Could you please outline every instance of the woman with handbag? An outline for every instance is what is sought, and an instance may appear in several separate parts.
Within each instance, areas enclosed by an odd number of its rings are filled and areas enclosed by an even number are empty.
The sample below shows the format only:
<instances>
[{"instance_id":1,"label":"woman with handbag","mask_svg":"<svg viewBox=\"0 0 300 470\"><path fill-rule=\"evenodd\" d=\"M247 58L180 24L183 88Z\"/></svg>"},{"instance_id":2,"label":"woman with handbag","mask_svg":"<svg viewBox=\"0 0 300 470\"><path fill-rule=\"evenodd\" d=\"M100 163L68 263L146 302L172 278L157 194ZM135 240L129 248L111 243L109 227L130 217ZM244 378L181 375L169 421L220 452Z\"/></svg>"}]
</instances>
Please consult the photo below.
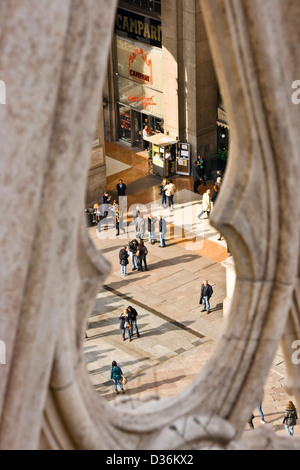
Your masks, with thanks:
<instances>
[{"instance_id":1,"label":"woman with handbag","mask_svg":"<svg viewBox=\"0 0 300 470\"><path fill-rule=\"evenodd\" d=\"M132 327L127 309L125 309L119 318L121 320L120 327L121 331L122 329L122 341L125 341L126 332L126 328L128 332L129 342L131 342L132 331Z\"/></svg>"},{"instance_id":2,"label":"woman with handbag","mask_svg":"<svg viewBox=\"0 0 300 470\"><path fill-rule=\"evenodd\" d=\"M116 393L118 394L119 392L117 387L118 383L123 394L124 393L125 393L122 383L122 379L123 373L120 367L118 366L116 361L112 361L111 372L110 377L114 382L114 388Z\"/></svg>"}]
</instances>

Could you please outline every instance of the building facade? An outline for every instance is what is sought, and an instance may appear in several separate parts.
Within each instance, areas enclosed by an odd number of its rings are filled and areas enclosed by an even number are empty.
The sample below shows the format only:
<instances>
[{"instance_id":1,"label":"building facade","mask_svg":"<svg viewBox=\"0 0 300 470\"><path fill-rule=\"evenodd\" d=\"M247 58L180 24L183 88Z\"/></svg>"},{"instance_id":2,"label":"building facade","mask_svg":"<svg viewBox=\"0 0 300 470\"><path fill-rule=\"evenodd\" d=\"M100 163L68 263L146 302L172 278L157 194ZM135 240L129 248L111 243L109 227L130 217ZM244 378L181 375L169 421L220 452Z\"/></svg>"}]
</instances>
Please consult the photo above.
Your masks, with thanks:
<instances>
[{"instance_id":1,"label":"building facade","mask_svg":"<svg viewBox=\"0 0 300 470\"><path fill-rule=\"evenodd\" d=\"M172 139L189 144L191 162L195 160L198 154L205 154L208 172L216 169L219 165L217 150L224 144L222 137L225 131L227 141L227 128L219 127L218 86L200 7L197 0L186 1L176 0L153 1L149 0L120 0L116 11L114 28L103 91L103 102L99 109L99 118L95 138L96 146L93 150L88 185L89 202L95 202L106 185L104 147L105 140L122 142L132 147L144 149L143 130L147 124L151 134L164 133Z\"/></svg>"}]
</instances>

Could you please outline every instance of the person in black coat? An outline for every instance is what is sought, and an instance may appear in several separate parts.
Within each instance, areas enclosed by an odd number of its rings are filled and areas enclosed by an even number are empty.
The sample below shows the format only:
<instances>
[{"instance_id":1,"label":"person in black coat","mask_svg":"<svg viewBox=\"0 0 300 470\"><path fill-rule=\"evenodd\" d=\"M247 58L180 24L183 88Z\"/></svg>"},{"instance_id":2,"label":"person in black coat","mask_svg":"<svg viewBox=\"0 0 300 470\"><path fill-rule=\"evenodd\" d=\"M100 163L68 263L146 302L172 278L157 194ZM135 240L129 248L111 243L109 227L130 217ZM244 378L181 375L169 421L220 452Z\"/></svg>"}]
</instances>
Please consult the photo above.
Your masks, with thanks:
<instances>
[{"instance_id":1,"label":"person in black coat","mask_svg":"<svg viewBox=\"0 0 300 470\"><path fill-rule=\"evenodd\" d=\"M132 306L128 306L127 309L128 314L129 316L129 320L131 324L135 329L138 338L140 336L137 324L137 316L138 314L136 310ZM133 333L133 328L132 331Z\"/></svg>"},{"instance_id":2,"label":"person in black coat","mask_svg":"<svg viewBox=\"0 0 300 470\"><path fill-rule=\"evenodd\" d=\"M148 271L147 263L146 261L146 257L148 253L148 249L147 248L144 244L142 239L138 245L137 254L139 261L140 266L138 269L138 271L143 271L142 265L144 262L145 270Z\"/></svg>"},{"instance_id":3,"label":"person in black coat","mask_svg":"<svg viewBox=\"0 0 300 470\"><path fill-rule=\"evenodd\" d=\"M203 304L203 309L201 310L202 312L207 311L207 314L211 313L210 312L210 304L209 300L211 297L213 293L213 291L212 286L207 282L209 281L205 280L202 285L201 288L201 292L199 304Z\"/></svg>"},{"instance_id":4,"label":"person in black coat","mask_svg":"<svg viewBox=\"0 0 300 470\"><path fill-rule=\"evenodd\" d=\"M127 251L126 246L124 246L120 249L119 254L119 259L121 267L121 274L126 276L127 274L127 269L128 259L129 255Z\"/></svg>"},{"instance_id":5,"label":"person in black coat","mask_svg":"<svg viewBox=\"0 0 300 470\"><path fill-rule=\"evenodd\" d=\"M200 164L198 160L196 160L193 165L192 170L192 176L194 184L194 193L197 193L197 190L200 184L200 180L201 176L200 171Z\"/></svg>"},{"instance_id":6,"label":"person in black coat","mask_svg":"<svg viewBox=\"0 0 300 470\"><path fill-rule=\"evenodd\" d=\"M126 184L123 183L122 179L120 179L118 184L116 186L117 191L118 195L118 197L122 196L126 196Z\"/></svg>"}]
</instances>

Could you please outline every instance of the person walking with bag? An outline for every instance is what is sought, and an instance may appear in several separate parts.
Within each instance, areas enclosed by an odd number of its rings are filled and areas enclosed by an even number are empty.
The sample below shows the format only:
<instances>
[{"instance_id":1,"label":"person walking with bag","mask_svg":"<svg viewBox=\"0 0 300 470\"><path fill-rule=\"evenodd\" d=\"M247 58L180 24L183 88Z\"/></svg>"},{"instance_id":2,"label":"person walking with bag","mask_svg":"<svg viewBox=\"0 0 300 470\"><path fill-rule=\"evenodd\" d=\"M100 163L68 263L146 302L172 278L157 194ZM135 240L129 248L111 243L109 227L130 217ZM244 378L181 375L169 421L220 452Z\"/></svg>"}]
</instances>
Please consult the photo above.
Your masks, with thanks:
<instances>
[{"instance_id":1,"label":"person walking with bag","mask_svg":"<svg viewBox=\"0 0 300 470\"><path fill-rule=\"evenodd\" d=\"M285 426L286 431L289 436L293 436L294 434L294 427L296 424L296 420L298 419L297 412L295 406L292 401L289 401L286 407L283 423Z\"/></svg>"},{"instance_id":2,"label":"person walking with bag","mask_svg":"<svg viewBox=\"0 0 300 470\"><path fill-rule=\"evenodd\" d=\"M112 361L112 363L110 377L114 382L114 388L117 395L119 392L117 387L119 383L119 385L122 392L122 393L126 393L124 389L121 381L123 373L121 369L118 365L116 361Z\"/></svg>"},{"instance_id":3,"label":"person walking with bag","mask_svg":"<svg viewBox=\"0 0 300 470\"><path fill-rule=\"evenodd\" d=\"M200 164L198 160L196 160L193 165L192 168L193 187L194 193L198 193L198 188L200 184Z\"/></svg>"},{"instance_id":4,"label":"person walking with bag","mask_svg":"<svg viewBox=\"0 0 300 470\"><path fill-rule=\"evenodd\" d=\"M126 308L118 319L121 320L120 324L120 328L122 331L122 341L125 341L126 331L127 328L128 334L129 342L131 342L132 332L132 326L130 323L129 313L128 312Z\"/></svg>"}]
</instances>

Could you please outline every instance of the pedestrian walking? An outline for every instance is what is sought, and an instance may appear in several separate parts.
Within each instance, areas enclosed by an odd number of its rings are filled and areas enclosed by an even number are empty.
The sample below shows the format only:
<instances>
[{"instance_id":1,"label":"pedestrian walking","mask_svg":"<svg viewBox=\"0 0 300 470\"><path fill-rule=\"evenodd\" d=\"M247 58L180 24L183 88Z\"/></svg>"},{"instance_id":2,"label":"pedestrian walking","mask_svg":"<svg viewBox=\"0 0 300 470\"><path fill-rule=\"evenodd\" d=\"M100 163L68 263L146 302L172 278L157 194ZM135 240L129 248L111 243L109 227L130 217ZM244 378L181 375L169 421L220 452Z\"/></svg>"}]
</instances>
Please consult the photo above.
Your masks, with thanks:
<instances>
[{"instance_id":1,"label":"pedestrian walking","mask_svg":"<svg viewBox=\"0 0 300 470\"><path fill-rule=\"evenodd\" d=\"M213 187L213 192L211 198L211 203L215 204L215 203L217 199L217 197L219 193L219 186L215 185Z\"/></svg>"},{"instance_id":2,"label":"pedestrian walking","mask_svg":"<svg viewBox=\"0 0 300 470\"><path fill-rule=\"evenodd\" d=\"M155 231L156 218L151 215L151 213L149 213L147 219L148 238L149 243L155 244L154 243L157 241Z\"/></svg>"},{"instance_id":3,"label":"pedestrian walking","mask_svg":"<svg viewBox=\"0 0 300 470\"><path fill-rule=\"evenodd\" d=\"M119 179L119 182L116 186L117 191L118 195L118 199L121 196L126 196L126 188L127 188L126 184L124 184L122 179Z\"/></svg>"},{"instance_id":4,"label":"pedestrian walking","mask_svg":"<svg viewBox=\"0 0 300 470\"><path fill-rule=\"evenodd\" d=\"M196 160L193 165L192 169L192 173L193 183L194 181L193 187L194 193L197 193L198 188L200 184L200 177L201 179L200 172L200 164L198 160Z\"/></svg>"},{"instance_id":5,"label":"pedestrian walking","mask_svg":"<svg viewBox=\"0 0 300 470\"><path fill-rule=\"evenodd\" d=\"M128 254L126 246L124 246L120 249L119 254L119 259L121 267L121 275L127 276L127 267L129 254Z\"/></svg>"},{"instance_id":6,"label":"pedestrian walking","mask_svg":"<svg viewBox=\"0 0 300 470\"><path fill-rule=\"evenodd\" d=\"M285 426L286 431L289 436L293 436L294 434L294 426L296 425L296 421L298 418L296 408L293 402L289 401L286 406L285 414L284 416L283 423Z\"/></svg>"},{"instance_id":7,"label":"pedestrian walking","mask_svg":"<svg viewBox=\"0 0 300 470\"><path fill-rule=\"evenodd\" d=\"M139 211L135 220L135 236L141 240L144 238L145 232L145 221L143 217L143 214Z\"/></svg>"},{"instance_id":8,"label":"pedestrian walking","mask_svg":"<svg viewBox=\"0 0 300 470\"><path fill-rule=\"evenodd\" d=\"M204 187L206 184L206 161L204 157L200 155L199 154L198 158L200 170L200 184L203 182Z\"/></svg>"},{"instance_id":9,"label":"pedestrian walking","mask_svg":"<svg viewBox=\"0 0 300 470\"><path fill-rule=\"evenodd\" d=\"M127 309L125 309L119 318L119 320L121 320L120 324L120 328L122 331L122 341L125 341L126 337L126 329L128 333L129 342L131 342L132 332L132 327L130 323L129 315Z\"/></svg>"},{"instance_id":10,"label":"pedestrian walking","mask_svg":"<svg viewBox=\"0 0 300 470\"><path fill-rule=\"evenodd\" d=\"M133 333L133 328L134 326L135 330L137 337L140 337L139 328L138 330L137 322L137 318L138 312L132 306L128 306L127 309L128 314L129 316L129 320L132 326L132 335Z\"/></svg>"},{"instance_id":11,"label":"pedestrian walking","mask_svg":"<svg viewBox=\"0 0 300 470\"><path fill-rule=\"evenodd\" d=\"M210 299L213 293L213 289L211 285L210 284L209 285L207 280L205 280L201 286L201 291L199 304L202 304L203 306L203 310L202 308L201 312L207 311L207 314L211 313L210 312Z\"/></svg>"},{"instance_id":12,"label":"pedestrian walking","mask_svg":"<svg viewBox=\"0 0 300 470\"><path fill-rule=\"evenodd\" d=\"M138 245L137 254L137 256L139 260L140 268L139 267L138 271L143 271L143 265L144 263L145 271L148 271L147 263L146 261L146 257L148 253L148 250L143 241L141 240Z\"/></svg>"},{"instance_id":13,"label":"pedestrian walking","mask_svg":"<svg viewBox=\"0 0 300 470\"><path fill-rule=\"evenodd\" d=\"M174 200L173 200L175 192L176 192L176 187L172 180L169 180L167 183L166 187L165 185L165 193L167 198L168 206L171 211L173 211Z\"/></svg>"},{"instance_id":14,"label":"pedestrian walking","mask_svg":"<svg viewBox=\"0 0 300 470\"><path fill-rule=\"evenodd\" d=\"M262 408L262 402L261 402L258 407L258 409L261 419L261 423L264 424L265 424L264 414Z\"/></svg>"},{"instance_id":15,"label":"pedestrian walking","mask_svg":"<svg viewBox=\"0 0 300 470\"><path fill-rule=\"evenodd\" d=\"M134 239L130 241L128 247L129 251L129 255L131 259L132 267L132 269L133 271L140 268L140 265L139 260L136 253L137 253L138 247L138 241L135 239Z\"/></svg>"},{"instance_id":16,"label":"pedestrian walking","mask_svg":"<svg viewBox=\"0 0 300 470\"><path fill-rule=\"evenodd\" d=\"M165 219L160 215L159 218L159 227L160 245L158 246L162 247L165 247L165 238L166 232L167 232Z\"/></svg>"},{"instance_id":17,"label":"pedestrian walking","mask_svg":"<svg viewBox=\"0 0 300 470\"><path fill-rule=\"evenodd\" d=\"M211 206L211 199L210 194L211 192L209 188L203 195L202 202L202 211L198 216L199 220L205 212L206 213L208 219L210 218Z\"/></svg>"},{"instance_id":18,"label":"pedestrian walking","mask_svg":"<svg viewBox=\"0 0 300 470\"><path fill-rule=\"evenodd\" d=\"M253 421L254 417L253 413L252 413L248 421L249 427L252 429L254 429L254 426Z\"/></svg>"},{"instance_id":19,"label":"pedestrian walking","mask_svg":"<svg viewBox=\"0 0 300 470\"><path fill-rule=\"evenodd\" d=\"M161 196L161 204L163 208L166 208L167 206L167 201L165 191L165 187L167 184L167 180L165 177L162 181L161 185L159 187L159 193Z\"/></svg>"},{"instance_id":20,"label":"pedestrian walking","mask_svg":"<svg viewBox=\"0 0 300 470\"><path fill-rule=\"evenodd\" d=\"M122 393L125 393L121 380L123 374L122 370L118 365L116 361L112 361L112 363L110 377L114 382L114 388L117 395L119 392L117 387L119 383L119 385Z\"/></svg>"},{"instance_id":21,"label":"pedestrian walking","mask_svg":"<svg viewBox=\"0 0 300 470\"><path fill-rule=\"evenodd\" d=\"M141 210L140 204L139 206L138 204L132 214L132 220L134 224Z\"/></svg>"}]
</instances>

